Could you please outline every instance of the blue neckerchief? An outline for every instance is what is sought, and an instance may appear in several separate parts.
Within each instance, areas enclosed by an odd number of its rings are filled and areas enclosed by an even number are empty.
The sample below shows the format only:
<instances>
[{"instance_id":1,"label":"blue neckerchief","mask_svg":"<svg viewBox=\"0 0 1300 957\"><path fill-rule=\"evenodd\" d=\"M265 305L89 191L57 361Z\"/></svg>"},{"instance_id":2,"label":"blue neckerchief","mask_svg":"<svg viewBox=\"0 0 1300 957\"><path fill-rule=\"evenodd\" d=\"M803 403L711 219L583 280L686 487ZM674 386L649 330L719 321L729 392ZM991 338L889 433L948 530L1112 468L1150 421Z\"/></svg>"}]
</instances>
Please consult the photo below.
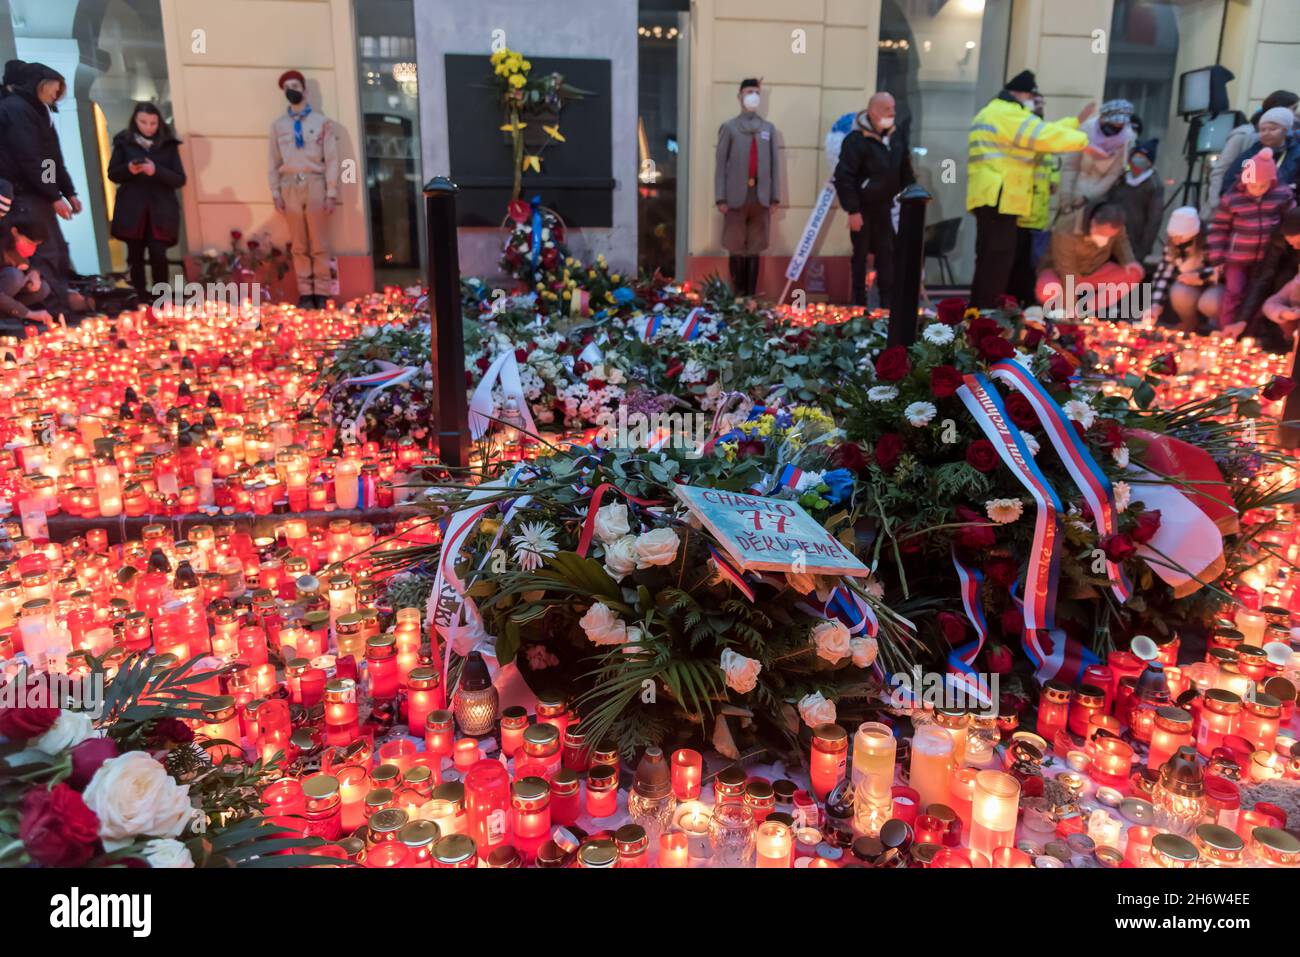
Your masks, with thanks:
<instances>
[{"instance_id":1,"label":"blue neckerchief","mask_svg":"<svg viewBox=\"0 0 1300 957\"><path fill-rule=\"evenodd\" d=\"M302 119L312 112L310 105L306 105L300 113L295 113L292 107L288 108L287 112L294 122L294 130L295 146L301 149L305 146L302 129Z\"/></svg>"}]
</instances>

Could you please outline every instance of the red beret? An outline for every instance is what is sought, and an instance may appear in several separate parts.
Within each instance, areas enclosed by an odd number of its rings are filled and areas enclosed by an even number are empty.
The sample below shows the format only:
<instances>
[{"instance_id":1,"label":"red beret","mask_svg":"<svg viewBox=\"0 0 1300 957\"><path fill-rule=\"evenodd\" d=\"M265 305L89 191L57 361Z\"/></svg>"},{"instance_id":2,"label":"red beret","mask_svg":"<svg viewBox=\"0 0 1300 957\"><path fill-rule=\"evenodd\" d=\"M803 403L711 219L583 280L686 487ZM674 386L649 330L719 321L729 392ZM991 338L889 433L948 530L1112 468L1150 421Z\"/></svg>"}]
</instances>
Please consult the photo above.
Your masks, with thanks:
<instances>
[{"instance_id":1,"label":"red beret","mask_svg":"<svg viewBox=\"0 0 1300 957\"><path fill-rule=\"evenodd\" d=\"M283 89L286 82L292 79L297 79L305 89L306 83L305 78L301 72L297 70L289 70L282 73L278 80L278 84L279 88Z\"/></svg>"}]
</instances>

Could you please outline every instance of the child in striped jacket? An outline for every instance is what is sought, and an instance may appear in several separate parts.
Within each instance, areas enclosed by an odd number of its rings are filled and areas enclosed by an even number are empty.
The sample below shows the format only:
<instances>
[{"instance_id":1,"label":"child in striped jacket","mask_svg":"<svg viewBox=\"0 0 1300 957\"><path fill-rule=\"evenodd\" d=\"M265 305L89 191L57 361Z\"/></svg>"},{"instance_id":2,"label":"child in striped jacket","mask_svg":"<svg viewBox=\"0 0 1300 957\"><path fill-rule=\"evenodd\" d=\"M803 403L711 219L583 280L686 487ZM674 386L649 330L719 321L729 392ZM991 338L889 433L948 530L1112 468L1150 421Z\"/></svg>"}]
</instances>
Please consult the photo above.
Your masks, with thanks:
<instances>
[{"instance_id":1,"label":"child in striped jacket","mask_svg":"<svg viewBox=\"0 0 1300 957\"><path fill-rule=\"evenodd\" d=\"M1249 317L1235 315L1245 293L1252 270L1264 256L1271 233L1285 212L1296 203L1291 187L1278 183L1276 163L1271 150L1266 147L1246 162L1242 169L1238 188L1225 192L1214 215L1207 237L1207 258L1209 265L1222 268L1223 290L1218 322L1220 330L1231 336L1239 335Z\"/></svg>"}]
</instances>

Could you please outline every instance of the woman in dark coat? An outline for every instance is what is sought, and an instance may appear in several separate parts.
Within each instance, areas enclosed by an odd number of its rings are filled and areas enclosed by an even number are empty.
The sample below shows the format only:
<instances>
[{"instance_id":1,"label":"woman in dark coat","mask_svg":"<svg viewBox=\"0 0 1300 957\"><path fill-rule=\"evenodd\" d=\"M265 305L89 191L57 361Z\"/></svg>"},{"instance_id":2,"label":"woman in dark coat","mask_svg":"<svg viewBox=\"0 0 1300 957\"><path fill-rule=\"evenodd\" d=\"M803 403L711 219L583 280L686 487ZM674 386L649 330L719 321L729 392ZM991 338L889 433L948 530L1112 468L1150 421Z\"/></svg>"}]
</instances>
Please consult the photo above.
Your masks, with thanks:
<instances>
[{"instance_id":1,"label":"woman in dark coat","mask_svg":"<svg viewBox=\"0 0 1300 957\"><path fill-rule=\"evenodd\" d=\"M143 300L147 298L151 287L145 284L145 257L147 251L153 285L170 282L166 252L179 239L180 207L177 191L186 184L186 176L178 150L180 142L172 133L156 106L147 102L136 103L128 128L115 136L107 176L118 185L111 229L111 236L126 243L131 284Z\"/></svg>"}]
</instances>

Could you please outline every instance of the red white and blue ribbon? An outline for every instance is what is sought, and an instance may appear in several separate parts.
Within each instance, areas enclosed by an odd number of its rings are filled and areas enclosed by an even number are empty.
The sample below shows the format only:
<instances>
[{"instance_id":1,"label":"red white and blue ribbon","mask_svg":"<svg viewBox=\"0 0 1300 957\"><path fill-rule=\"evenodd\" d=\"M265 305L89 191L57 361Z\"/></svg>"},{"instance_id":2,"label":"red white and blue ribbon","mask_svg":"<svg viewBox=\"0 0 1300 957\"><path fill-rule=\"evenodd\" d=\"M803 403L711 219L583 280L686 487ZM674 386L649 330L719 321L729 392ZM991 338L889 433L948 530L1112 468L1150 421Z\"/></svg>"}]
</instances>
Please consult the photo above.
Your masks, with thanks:
<instances>
[{"instance_id":1,"label":"red white and blue ribbon","mask_svg":"<svg viewBox=\"0 0 1300 957\"><path fill-rule=\"evenodd\" d=\"M950 679L986 706L992 705L987 679L975 671L974 663L988 637L988 627L983 610L982 599L983 573L976 568L961 561L954 548L952 555L952 561L959 580L959 589L965 613L975 630L977 638L954 649L948 655L948 668Z\"/></svg>"},{"instance_id":2,"label":"red white and blue ribbon","mask_svg":"<svg viewBox=\"0 0 1300 957\"><path fill-rule=\"evenodd\" d=\"M795 492L804 474L802 470L791 464L787 464L779 472L777 478L777 486L787 488Z\"/></svg>"},{"instance_id":3,"label":"red white and blue ribbon","mask_svg":"<svg viewBox=\"0 0 1300 957\"><path fill-rule=\"evenodd\" d=\"M1061 408L1032 374L1019 363L1003 359L990 368L991 375L1013 387L1028 400L1068 472L1089 506L1103 536L1114 534L1118 529L1118 515L1110 482ZM1108 560L1107 569L1113 593L1122 604L1131 596L1131 584L1119 564Z\"/></svg>"},{"instance_id":4,"label":"red white and blue ribbon","mask_svg":"<svg viewBox=\"0 0 1300 957\"><path fill-rule=\"evenodd\" d=\"M1036 504L1035 533L1029 556L1024 614L1026 632L1052 628L1059 575L1060 557L1057 542L1061 532L1058 515L1062 508L1056 493L1034 461L1018 429L1011 423L995 386L982 374L965 375L958 394L1007 467L1032 496Z\"/></svg>"},{"instance_id":5,"label":"red white and blue ribbon","mask_svg":"<svg viewBox=\"0 0 1300 957\"><path fill-rule=\"evenodd\" d=\"M687 315L682 325L680 332L681 338L687 341L695 340L700 333L700 324L702 320L706 318L705 310L701 307L693 307Z\"/></svg>"},{"instance_id":6,"label":"red white and blue ribbon","mask_svg":"<svg viewBox=\"0 0 1300 957\"><path fill-rule=\"evenodd\" d=\"M864 633L869 637L875 637L879 630L878 618L869 604L859 594L848 587L841 584L834 589L826 603L825 610L828 617L832 615L848 627L850 634L857 635Z\"/></svg>"},{"instance_id":7,"label":"red white and blue ribbon","mask_svg":"<svg viewBox=\"0 0 1300 957\"><path fill-rule=\"evenodd\" d=\"M646 323L643 330L643 341L650 341L662 325L663 317L663 312L652 312L646 316Z\"/></svg>"},{"instance_id":8,"label":"red white and blue ribbon","mask_svg":"<svg viewBox=\"0 0 1300 957\"><path fill-rule=\"evenodd\" d=\"M1033 632L1026 629L1021 643L1034 668L1037 681L1060 680L1072 686L1080 681L1088 665L1099 663L1098 657L1077 640L1068 637L1061 628L1054 628ZM1019 597L1018 584L1011 587L1011 597L1016 606L1023 609L1023 603Z\"/></svg>"},{"instance_id":9,"label":"red white and blue ribbon","mask_svg":"<svg viewBox=\"0 0 1300 957\"><path fill-rule=\"evenodd\" d=\"M722 577L728 580L752 603L755 599L755 593L752 587L746 579L746 575L734 564L728 556L712 544L706 542L709 553Z\"/></svg>"}]
</instances>

